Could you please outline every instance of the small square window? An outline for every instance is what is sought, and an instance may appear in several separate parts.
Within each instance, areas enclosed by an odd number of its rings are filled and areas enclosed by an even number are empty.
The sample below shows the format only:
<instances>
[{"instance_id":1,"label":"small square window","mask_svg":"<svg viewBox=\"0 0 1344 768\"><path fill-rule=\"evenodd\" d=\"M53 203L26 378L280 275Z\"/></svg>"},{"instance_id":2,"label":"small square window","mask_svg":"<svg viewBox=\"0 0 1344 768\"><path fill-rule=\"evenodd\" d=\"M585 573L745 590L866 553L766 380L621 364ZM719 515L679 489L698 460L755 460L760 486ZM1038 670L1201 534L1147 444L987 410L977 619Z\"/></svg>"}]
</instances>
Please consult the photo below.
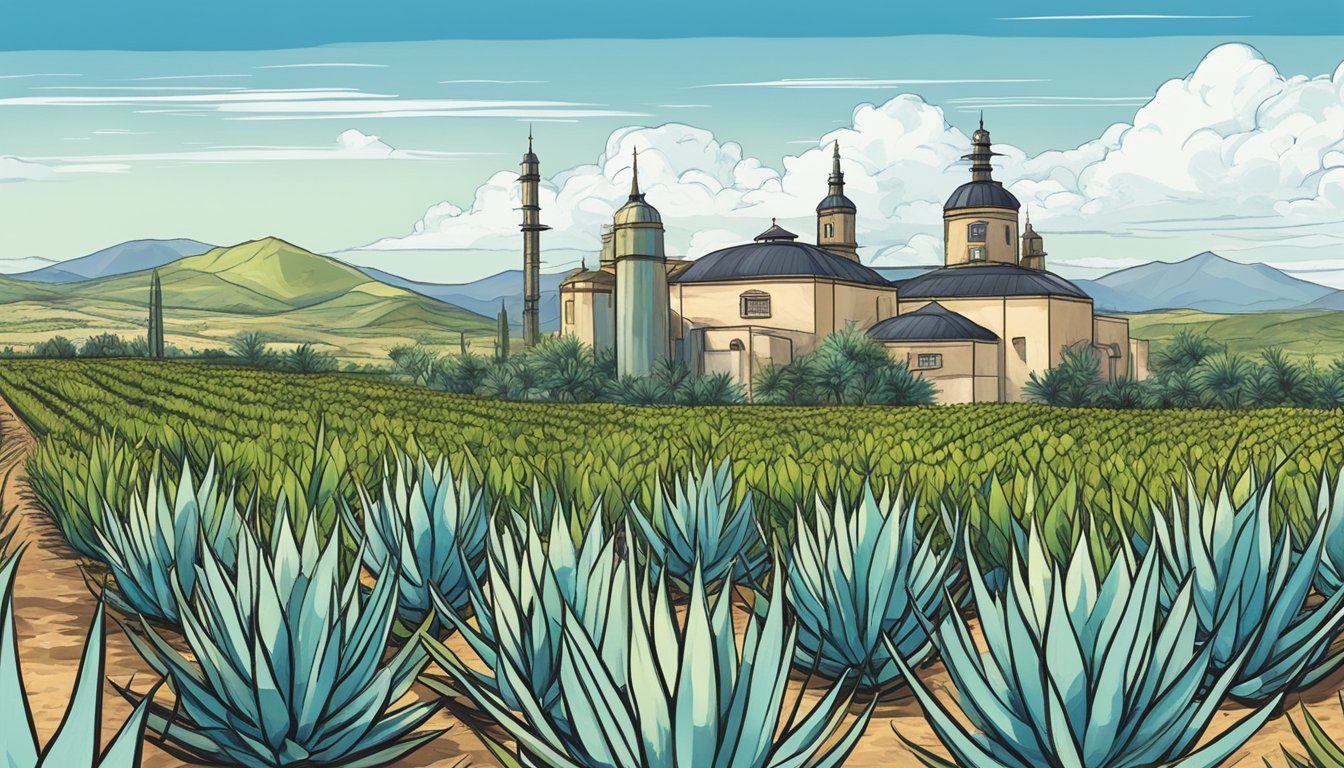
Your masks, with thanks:
<instances>
[{"instance_id":1,"label":"small square window","mask_svg":"<svg viewBox=\"0 0 1344 768\"><path fill-rule=\"evenodd\" d=\"M770 294L754 291L740 295L740 314L742 318L769 318L771 314Z\"/></svg>"},{"instance_id":2,"label":"small square window","mask_svg":"<svg viewBox=\"0 0 1344 768\"><path fill-rule=\"evenodd\" d=\"M935 353L922 353L917 356L916 367L922 369L935 368L940 368L942 365L942 355Z\"/></svg>"},{"instance_id":3,"label":"small square window","mask_svg":"<svg viewBox=\"0 0 1344 768\"><path fill-rule=\"evenodd\" d=\"M969 249L969 261L986 261L986 249L982 246L974 246Z\"/></svg>"},{"instance_id":4,"label":"small square window","mask_svg":"<svg viewBox=\"0 0 1344 768\"><path fill-rule=\"evenodd\" d=\"M987 222L973 222L968 225L968 240L972 242L985 242L987 233Z\"/></svg>"}]
</instances>

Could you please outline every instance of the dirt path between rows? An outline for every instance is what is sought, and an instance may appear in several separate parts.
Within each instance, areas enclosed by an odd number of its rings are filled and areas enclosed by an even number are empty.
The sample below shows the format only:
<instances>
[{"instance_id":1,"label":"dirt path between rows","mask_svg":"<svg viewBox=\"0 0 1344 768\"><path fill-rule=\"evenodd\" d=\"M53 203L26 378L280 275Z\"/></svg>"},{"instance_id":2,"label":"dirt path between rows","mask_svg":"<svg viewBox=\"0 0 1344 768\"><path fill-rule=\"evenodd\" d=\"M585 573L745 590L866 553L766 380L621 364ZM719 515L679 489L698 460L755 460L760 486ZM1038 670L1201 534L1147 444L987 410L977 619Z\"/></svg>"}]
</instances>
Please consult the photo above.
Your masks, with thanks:
<instances>
[{"instance_id":1,"label":"dirt path between rows","mask_svg":"<svg viewBox=\"0 0 1344 768\"><path fill-rule=\"evenodd\" d=\"M15 607L22 670L40 741L48 739L61 721L71 690L96 602L85 582L80 556L70 548L37 501L22 474L23 462L37 444L33 435L5 401L0 398L0 473L6 480L3 508L16 510L11 524L16 531L15 542L26 545L15 588ZM937 747L937 741L916 704L910 700L880 706L858 747L846 764L849 768L882 768L919 764L895 734L894 728L921 746ZM446 714L438 714L430 725L451 730L400 764L411 768L499 765L469 729ZM145 690L156 677L131 646L117 623L107 622L107 676L123 685L134 676L136 689ZM1272 765L1283 765L1279 744L1298 750L1285 717L1276 717L1226 764L1246 767L1263 765L1263 758L1269 758ZM1296 717L1296 702L1306 702L1328 733L1344 740L1344 714L1335 695L1344 685L1343 673L1290 700L1289 706ZM110 739L130 712L130 706L108 684L105 688L104 742ZM183 763L149 742L146 746L143 765L149 768L179 767ZM1219 732L1245 711L1227 704L1214 720L1212 731ZM934 665L924 678L935 686L947 686L947 677L940 665ZM451 642L461 653L467 649Z\"/></svg>"}]
</instances>

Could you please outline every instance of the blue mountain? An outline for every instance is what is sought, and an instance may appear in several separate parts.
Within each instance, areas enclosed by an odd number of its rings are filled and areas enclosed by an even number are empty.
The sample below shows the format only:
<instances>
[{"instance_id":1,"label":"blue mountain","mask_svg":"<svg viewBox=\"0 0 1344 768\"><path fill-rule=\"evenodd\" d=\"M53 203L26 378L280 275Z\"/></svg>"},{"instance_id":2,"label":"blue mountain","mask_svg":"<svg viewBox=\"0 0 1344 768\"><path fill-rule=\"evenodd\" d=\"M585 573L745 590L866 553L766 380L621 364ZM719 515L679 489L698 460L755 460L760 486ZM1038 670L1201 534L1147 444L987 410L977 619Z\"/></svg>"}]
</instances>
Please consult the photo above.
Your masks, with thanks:
<instances>
[{"instance_id":1,"label":"blue mountain","mask_svg":"<svg viewBox=\"0 0 1344 768\"><path fill-rule=\"evenodd\" d=\"M1217 313L1238 313L1293 309L1309 306L1334 293L1333 289L1294 277L1263 263L1245 264L1229 260L1211 252L1204 252L1178 262L1154 262L1116 271L1094 280L1074 280L1076 284L1091 296L1098 309L1119 312L1143 312L1167 309L1192 309Z\"/></svg>"},{"instance_id":2,"label":"blue mountain","mask_svg":"<svg viewBox=\"0 0 1344 768\"><path fill-rule=\"evenodd\" d=\"M378 281L415 292L490 317L496 316L502 300L512 322L520 324L523 310L523 271L509 270L472 282L448 284L414 281L371 267L359 267L365 274ZM540 289L539 322L542 331L558 331L560 324L558 289L566 274L541 274Z\"/></svg>"},{"instance_id":3,"label":"blue mountain","mask_svg":"<svg viewBox=\"0 0 1344 768\"><path fill-rule=\"evenodd\" d=\"M85 280L118 275L160 267L184 257L201 254L213 250L216 246L189 239L174 239L164 240L146 239L125 242L82 257L59 262L39 269L12 275L12 277L33 282L56 283L70 283Z\"/></svg>"}]
</instances>

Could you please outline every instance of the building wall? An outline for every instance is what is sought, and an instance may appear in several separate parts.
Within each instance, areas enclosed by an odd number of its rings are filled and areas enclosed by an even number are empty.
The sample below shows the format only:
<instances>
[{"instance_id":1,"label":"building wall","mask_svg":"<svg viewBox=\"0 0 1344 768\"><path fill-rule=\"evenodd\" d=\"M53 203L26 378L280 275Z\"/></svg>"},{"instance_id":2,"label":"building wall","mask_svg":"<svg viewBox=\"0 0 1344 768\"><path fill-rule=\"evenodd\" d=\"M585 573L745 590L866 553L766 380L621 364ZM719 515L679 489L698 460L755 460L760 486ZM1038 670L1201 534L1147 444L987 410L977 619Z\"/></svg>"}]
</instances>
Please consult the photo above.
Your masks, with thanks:
<instances>
[{"instance_id":1,"label":"building wall","mask_svg":"<svg viewBox=\"0 0 1344 768\"><path fill-rule=\"evenodd\" d=\"M616 261L616 292L615 296L617 368L622 375L649 375L659 362L670 355L668 291L666 269L661 259L638 256L619 256ZM627 230L617 229L618 249L622 234ZM632 232L646 232L650 230L628 230Z\"/></svg>"},{"instance_id":2,"label":"building wall","mask_svg":"<svg viewBox=\"0 0 1344 768\"><path fill-rule=\"evenodd\" d=\"M998 400L998 371L999 351L997 342L959 341L928 341L884 342L888 355L898 362L905 363L911 372L933 383L938 390L936 397L939 404L994 402ZM920 366L920 355L940 355L939 366Z\"/></svg>"},{"instance_id":3,"label":"building wall","mask_svg":"<svg viewBox=\"0 0 1344 768\"><path fill-rule=\"evenodd\" d=\"M944 225L945 261L946 267L969 263L969 250L971 246L984 246L986 250L986 261L1013 264L1018 263L1018 228L1017 213L1009 209L997 208L980 208L976 209L961 209L945 214ZM973 242L968 238L970 224L979 221L986 222L986 235L983 241Z\"/></svg>"},{"instance_id":4,"label":"building wall","mask_svg":"<svg viewBox=\"0 0 1344 768\"><path fill-rule=\"evenodd\" d=\"M1094 320L1094 343L1098 349L1103 380L1108 381L1118 378L1130 377L1132 372L1131 367L1132 360L1129 339L1129 321L1124 318L1101 315L1095 315Z\"/></svg>"},{"instance_id":5,"label":"building wall","mask_svg":"<svg viewBox=\"0 0 1344 768\"><path fill-rule=\"evenodd\" d=\"M1149 340L1130 339L1129 344L1131 359L1131 375L1137 380L1141 381L1146 379L1150 376L1149 365Z\"/></svg>"},{"instance_id":6,"label":"building wall","mask_svg":"<svg viewBox=\"0 0 1344 768\"><path fill-rule=\"evenodd\" d=\"M751 398L754 378L762 369L771 365L783 365L792 361L800 343L810 343L812 334L752 326L739 326L724 328L703 328L692 331L692 337L698 337L701 354L700 368L706 376L726 372Z\"/></svg>"},{"instance_id":7,"label":"building wall","mask_svg":"<svg viewBox=\"0 0 1344 768\"><path fill-rule=\"evenodd\" d=\"M857 252L855 212L833 209L821 212L817 215L817 244L824 249L858 263L859 259ZM827 225L831 226L832 234L827 237L826 232Z\"/></svg>"},{"instance_id":8,"label":"building wall","mask_svg":"<svg viewBox=\"0 0 1344 768\"><path fill-rule=\"evenodd\" d=\"M609 348L614 345L615 327L614 304L611 291L591 289L590 284L583 284L561 290L561 335L575 335L582 342L591 346L597 351Z\"/></svg>"}]
</instances>

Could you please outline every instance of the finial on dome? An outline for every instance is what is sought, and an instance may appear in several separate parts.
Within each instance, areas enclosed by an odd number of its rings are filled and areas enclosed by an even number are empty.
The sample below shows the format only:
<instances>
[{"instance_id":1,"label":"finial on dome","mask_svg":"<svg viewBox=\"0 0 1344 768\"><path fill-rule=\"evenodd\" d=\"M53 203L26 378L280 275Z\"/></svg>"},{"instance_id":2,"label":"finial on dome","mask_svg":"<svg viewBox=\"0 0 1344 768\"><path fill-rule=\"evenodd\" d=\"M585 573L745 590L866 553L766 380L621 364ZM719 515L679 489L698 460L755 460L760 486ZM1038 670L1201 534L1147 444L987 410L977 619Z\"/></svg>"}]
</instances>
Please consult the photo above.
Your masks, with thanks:
<instances>
[{"instance_id":1,"label":"finial on dome","mask_svg":"<svg viewBox=\"0 0 1344 768\"><path fill-rule=\"evenodd\" d=\"M631 201L640 198L640 193L638 181L638 153L637 148L633 148L632 174L632 178L630 196Z\"/></svg>"},{"instance_id":2,"label":"finial on dome","mask_svg":"<svg viewBox=\"0 0 1344 768\"><path fill-rule=\"evenodd\" d=\"M983 108L979 114L979 129L984 131Z\"/></svg>"},{"instance_id":3,"label":"finial on dome","mask_svg":"<svg viewBox=\"0 0 1344 768\"><path fill-rule=\"evenodd\" d=\"M529 153L533 151L533 127L531 123L529 123L529 134L528 132L529 150L528 148Z\"/></svg>"}]
</instances>

